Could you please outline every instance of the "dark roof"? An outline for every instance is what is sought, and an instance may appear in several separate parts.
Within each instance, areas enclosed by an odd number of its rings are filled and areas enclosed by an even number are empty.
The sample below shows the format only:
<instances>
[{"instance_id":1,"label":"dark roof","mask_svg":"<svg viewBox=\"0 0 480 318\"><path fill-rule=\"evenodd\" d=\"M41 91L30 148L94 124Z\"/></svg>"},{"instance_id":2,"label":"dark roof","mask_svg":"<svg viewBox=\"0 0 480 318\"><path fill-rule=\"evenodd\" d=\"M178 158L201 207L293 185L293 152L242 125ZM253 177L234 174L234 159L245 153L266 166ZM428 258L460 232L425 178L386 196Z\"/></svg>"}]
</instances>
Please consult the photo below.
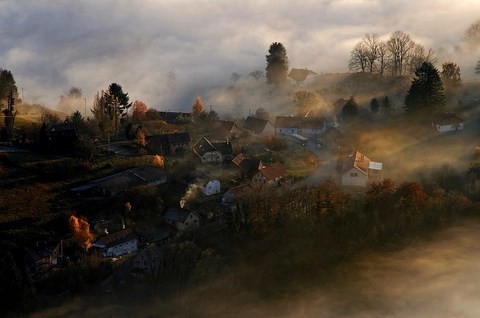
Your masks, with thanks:
<instances>
[{"instance_id":1,"label":"dark roof","mask_svg":"<svg viewBox=\"0 0 480 318\"><path fill-rule=\"evenodd\" d=\"M177 123L180 116L190 119L191 119L191 113L179 112L159 111L160 118L166 122L172 124L173 124Z\"/></svg>"},{"instance_id":2,"label":"dark roof","mask_svg":"<svg viewBox=\"0 0 480 318\"><path fill-rule=\"evenodd\" d=\"M232 160L233 163L238 166L241 170L245 172L249 172L254 170L258 170L259 167L261 162L259 159L252 159L247 157L242 153L241 153L233 159Z\"/></svg>"},{"instance_id":3,"label":"dark roof","mask_svg":"<svg viewBox=\"0 0 480 318\"><path fill-rule=\"evenodd\" d=\"M305 68L306 69L300 69L292 68L288 76L289 77L297 81L304 81L308 76L309 75L318 75L315 72Z\"/></svg>"},{"instance_id":4,"label":"dark roof","mask_svg":"<svg viewBox=\"0 0 480 318\"><path fill-rule=\"evenodd\" d=\"M99 187L108 191L113 194L130 189L136 186L152 184L165 181L167 177L166 176L162 169L152 166L140 166L96 180L72 189L70 191L79 192L95 187Z\"/></svg>"},{"instance_id":5,"label":"dark roof","mask_svg":"<svg viewBox=\"0 0 480 318\"><path fill-rule=\"evenodd\" d=\"M72 123L68 122L70 123L65 123L53 125L50 131L53 132L74 131L76 131L78 128L76 124L74 123Z\"/></svg>"},{"instance_id":6,"label":"dark roof","mask_svg":"<svg viewBox=\"0 0 480 318\"><path fill-rule=\"evenodd\" d=\"M248 116L242 128L248 130L253 131L258 134L259 133L263 132L266 126L269 122L270 121L251 116Z\"/></svg>"},{"instance_id":7,"label":"dark roof","mask_svg":"<svg viewBox=\"0 0 480 318\"><path fill-rule=\"evenodd\" d=\"M202 139L193 146L193 150L198 156L202 157L205 153L210 152L216 151L216 149L212 144L207 138L203 137Z\"/></svg>"},{"instance_id":8,"label":"dark roof","mask_svg":"<svg viewBox=\"0 0 480 318\"><path fill-rule=\"evenodd\" d=\"M211 144L215 147L215 149L218 151L223 155L232 155L233 153L233 149L231 143L227 141L223 142L216 142Z\"/></svg>"},{"instance_id":9,"label":"dark roof","mask_svg":"<svg viewBox=\"0 0 480 318\"><path fill-rule=\"evenodd\" d=\"M192 212L184 209L178 208L168 208L164 215L164 220L169 220L175 222L179 222L183 223Z\"/></svg>"},{"instance_id":10,"label":"dark roof","mask_svg":"<svg viewBox=\"0 0 480 318\"><path fill-rule=\"evenodd\" d=\"M94 244L95 246L108 248L114 246L133 240L138 238L131 228L128 228L121 230L111 234L105 235L99 238Z\"/></svg>"},{"instance_id":11,"label":"dark roof","mask_svg":"<svg viewBox=\"0 0 480 318\"><path fill-rule=\"evenodd\" d=\"M157 135L147 137L147 143L152 143L159 144L157 143L168 145L176 143L187 143L191 141L190 136L188 132L182 132L178 133L174 133Z\"/></svg>"},{"instance_id":12,"label":"dark roof","mask_svg":"<svg viewBox=\"0 0 480 318\"><path fill-rule=\"evenodd\" d=\"M213 120L210 122L209 129L216 135L225 135L234 133L238 129L237 125L233 122L225 120Z\"/></svg>"},{"instance_id":13,"label":"dark roof","mask_svg":"<svg viewBox=\"0 0 480 318\"><path fill-rule=\"evenodd\" d=\"M321 117L304 117L282 116L276 116L275 127L278 128L314 128L314 129L323 127L325 124L325 118Z\"/></svg>"},{"instance_id":14,"label":"dark roof","mask_svg":"<svg viewBox=\"0 0 480 318\"><path fill-rule=\"evenodd\" d=\"M446 113L436 117L434 120L434 123L438 125L457 125L463 123L463 120L457 116L454 112L446 112Z\"/></svg>"},{"instance_id":15,"label":"dark roof","mask_svg":"<svg viewBox=\"0 0 480 318\"><path fill-rule=\"evenodd\" d=\"M223 155L232 155L233 153L233 149L231 143L227 141L219 142L213 142L215 143L210 142L207 138L203 137L198 143L194 145L193 150L198 156L202 157L205 153L210 152L217 151L221 153Z\"/></svg>"},{"instance_id":16,"label":"dark roof","mask_svg":"<svg viewBox=\"0 0 480 318\"><path fill-rule=\"evenodd\" d=\"M31 261L35 262L45 258L51 256L56 248L60 245L60 240L56 241L54 241L46 242L44 241L36 243L28 248L27 255L28 260Z\"/></svg>"}]
</instances>

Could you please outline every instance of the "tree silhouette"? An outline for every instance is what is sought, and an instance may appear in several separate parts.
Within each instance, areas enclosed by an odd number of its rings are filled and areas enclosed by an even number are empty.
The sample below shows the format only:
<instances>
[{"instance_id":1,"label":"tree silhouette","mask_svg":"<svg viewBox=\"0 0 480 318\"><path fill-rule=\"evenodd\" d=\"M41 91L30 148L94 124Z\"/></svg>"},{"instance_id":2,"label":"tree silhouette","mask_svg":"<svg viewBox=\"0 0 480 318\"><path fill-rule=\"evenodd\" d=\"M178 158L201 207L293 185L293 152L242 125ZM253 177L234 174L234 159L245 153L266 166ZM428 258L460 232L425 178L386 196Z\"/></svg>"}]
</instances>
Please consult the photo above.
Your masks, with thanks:
<instances>
[{"instance_id":1,"label":"tree silhouette","mask_svg":"<svg viewBox=\"0 0 480 318\"><path fill-rule=\"evenodd\" d=\"M443 109L445 105L445 95L442 82L439 73L430 62L424 62L421 67L417 69L415 73L416 77L413 81L405 99L405 111L412 113L418 113L429 114Z\"/></svg>"},{"instance_id":2,"label":"tree silhouette","mask_svg":"<svg viewBox=\"0 0 480 318\"><path fill-rule=\"evenodd\" d=\"M196 96L194 102L192 106L192 113L193 117L198 118L202 116L205 113L204 104L200 96Z\"/></svg>"},{"instance_id":3,"label":"tree silhouette","mask_svg":"<svg viewBox=\"0 0 480 318\"><path fill-rule=\"evenodd\" d=\"M286 50L282 43L275 42L271 44L269 49L269 53L266 57L267 64L266 71L267 83L272 84L280 84L285 82L287 78L288 66L288 59Z\"/></svg>"},{"instance_id":4,"label":"tree silhouette","mask_svg":"<svg viewBox=\"0 0 480 318\"><path fill-rule=\"evenodd\" d=\"M348 121L358 116L358 106L353 96L352 96L343 107L342 110L342 116L344 121Z\"/></svg>"}]
</instances>

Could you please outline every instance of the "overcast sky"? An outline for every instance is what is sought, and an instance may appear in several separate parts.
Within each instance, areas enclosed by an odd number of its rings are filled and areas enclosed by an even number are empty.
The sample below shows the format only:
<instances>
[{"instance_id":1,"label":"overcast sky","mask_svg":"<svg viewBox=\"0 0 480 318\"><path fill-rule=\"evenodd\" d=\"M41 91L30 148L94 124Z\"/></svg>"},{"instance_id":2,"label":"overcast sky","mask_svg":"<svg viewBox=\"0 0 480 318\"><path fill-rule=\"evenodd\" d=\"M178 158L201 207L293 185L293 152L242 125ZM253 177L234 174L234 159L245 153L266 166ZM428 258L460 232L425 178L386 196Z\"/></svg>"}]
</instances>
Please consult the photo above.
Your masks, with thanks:
<instances>
[{"instance_id":1,"label":"overcast sky","mask_svg":"<svg viewBox=\"0 0 480 318\"><path fill-rule=\"evenodd\" d=\"M298 1L276 0L177 0L137 1L131 0L51 1L0 0L0 68L11 70L19 89L23 88L25 101L42 103L52 108L71 86L80 87L90 102L95 92L107 88L111 82L119 83L133 100L138 99L157 109L179 108L188 109L191 105L182 105L216 86L230 84L232 71L245 75L252 71L265 69L265 56L272 41L282 42L286 48L291 67L302 68L307 67L319 73L347 71L350 50L367 32L386 37L395 30L405 31L417 42L437 50L441 47L450 53L459 44L465 30L480 17L480 0L458 0L454 2L443 0L309 0Z\"/></svg>"}]
</instances>

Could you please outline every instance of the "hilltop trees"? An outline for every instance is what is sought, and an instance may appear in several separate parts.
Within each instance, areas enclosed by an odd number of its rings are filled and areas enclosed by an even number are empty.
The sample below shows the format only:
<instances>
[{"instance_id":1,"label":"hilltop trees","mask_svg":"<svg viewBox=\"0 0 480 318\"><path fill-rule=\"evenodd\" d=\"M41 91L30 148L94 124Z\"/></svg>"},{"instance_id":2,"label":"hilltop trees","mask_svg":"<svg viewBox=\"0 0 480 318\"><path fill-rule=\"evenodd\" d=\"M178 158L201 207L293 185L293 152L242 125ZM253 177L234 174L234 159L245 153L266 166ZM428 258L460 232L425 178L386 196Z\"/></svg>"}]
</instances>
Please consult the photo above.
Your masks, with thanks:
<instances>
[{"instance_id":1,"label":"hilltop trees","mask_svg":"<svg viewBox=\"0 0 480 318\"><path fill-rule=\"evenodd\" d=\"M479 20L475 22L465 31L464 40L469 47L469 48L474 50L478 48L480 45L480 20Z\"/></svg>"},{"instance_id":2,"label":"hilltop trees","mask_svg":"<svg viewBox=\"0 0 480 318\"><path fill-rule=\"evenodd\" d=\"M132 122L140 122L145 119L147 110L148 108L146 104L143 101L137 100L133 103L132 112L132 118L131 116Z\"/></svg>"},{"instance_id":3,"label":"hilltop trees","mask_svg":"<svg viewBox=\"0 0 480 318\"><path fill-rule=\"evenodd\" d=\"M412 74L424 62L435 62L436 58L433 50L427 50L421 45L414 42L409 35L401 31L397 31L392 33L387 41L381 41L377 34L366 34L364 39L357 43L351 52L351 57L349 61L349 67L350 71L376 73L383 75L387 71L394 75Z\"/></svg>"},{"instance_id":4,"label":"hilltop trees","mask_svg":"<svg viewBox=\"0 0 480 318\"><path fill-rule=\"evenodd\" d=\"M431 63L424 62L421 67L417 69L415 73L416 77L412 82L412 84L405 98L405 110L410 113L417 113L430 114L436 111L443 109L445 105L445 95L441 79L438 72Z\"/></svg>"},{"instance_id":5,"label":"hilltop trees","mask_svg":"<svg viewBox=\"0 0 480 318\"><path fill-rule=\"evenodd\" d=\"M475 68L475 72L476 74L480 74L480 59L477 63L476 67Z\"/></svg>"},{"instance_id":6,"label":"hilltop trees","mask_svg":"<svg viewBox=\"0 0 480 318\"><path fill-rule=\"evenodd\" d=\"M269 49L269 53L266 57L267 65L266 69L266 73L267 83L272 84L280 84L285 82L287 78L288 67L288 59L286 50L282 43L276 42L271 44Z\"/></svg>"}]
</instances>

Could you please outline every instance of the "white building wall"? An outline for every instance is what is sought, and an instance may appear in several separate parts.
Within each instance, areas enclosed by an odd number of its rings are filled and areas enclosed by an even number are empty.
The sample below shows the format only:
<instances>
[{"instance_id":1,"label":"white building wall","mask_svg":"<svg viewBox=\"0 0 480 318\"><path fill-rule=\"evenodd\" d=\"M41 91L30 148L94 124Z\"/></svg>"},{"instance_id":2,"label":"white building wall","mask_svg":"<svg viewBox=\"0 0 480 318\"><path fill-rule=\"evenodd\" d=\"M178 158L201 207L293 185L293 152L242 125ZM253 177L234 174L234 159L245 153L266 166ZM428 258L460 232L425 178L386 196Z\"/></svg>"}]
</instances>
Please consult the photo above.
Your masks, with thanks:
<instances>
[{"instance_id":1,"label":"white building wall","mask_svg":"<svg viewBox=\"0 0 480 318\"><path fill-rule=\"evenodd\" d=\"M353 186L366 187L367 183L367 176L356 168L353 168L343 173L342 178L342 185L345 186Z\"/></svg>"},{"instance_id":2,"label":"white building wall","mask_svg":"<svg viewBox=\"0 0 480 318\"><path fill-rule=\"evenodd\" d=\"M221 189L221 186L220 181L216 180L212 180L207 183L203 190L205 195L209 196L211 195L220 193Z\"/></svg>"}]
</instances>

